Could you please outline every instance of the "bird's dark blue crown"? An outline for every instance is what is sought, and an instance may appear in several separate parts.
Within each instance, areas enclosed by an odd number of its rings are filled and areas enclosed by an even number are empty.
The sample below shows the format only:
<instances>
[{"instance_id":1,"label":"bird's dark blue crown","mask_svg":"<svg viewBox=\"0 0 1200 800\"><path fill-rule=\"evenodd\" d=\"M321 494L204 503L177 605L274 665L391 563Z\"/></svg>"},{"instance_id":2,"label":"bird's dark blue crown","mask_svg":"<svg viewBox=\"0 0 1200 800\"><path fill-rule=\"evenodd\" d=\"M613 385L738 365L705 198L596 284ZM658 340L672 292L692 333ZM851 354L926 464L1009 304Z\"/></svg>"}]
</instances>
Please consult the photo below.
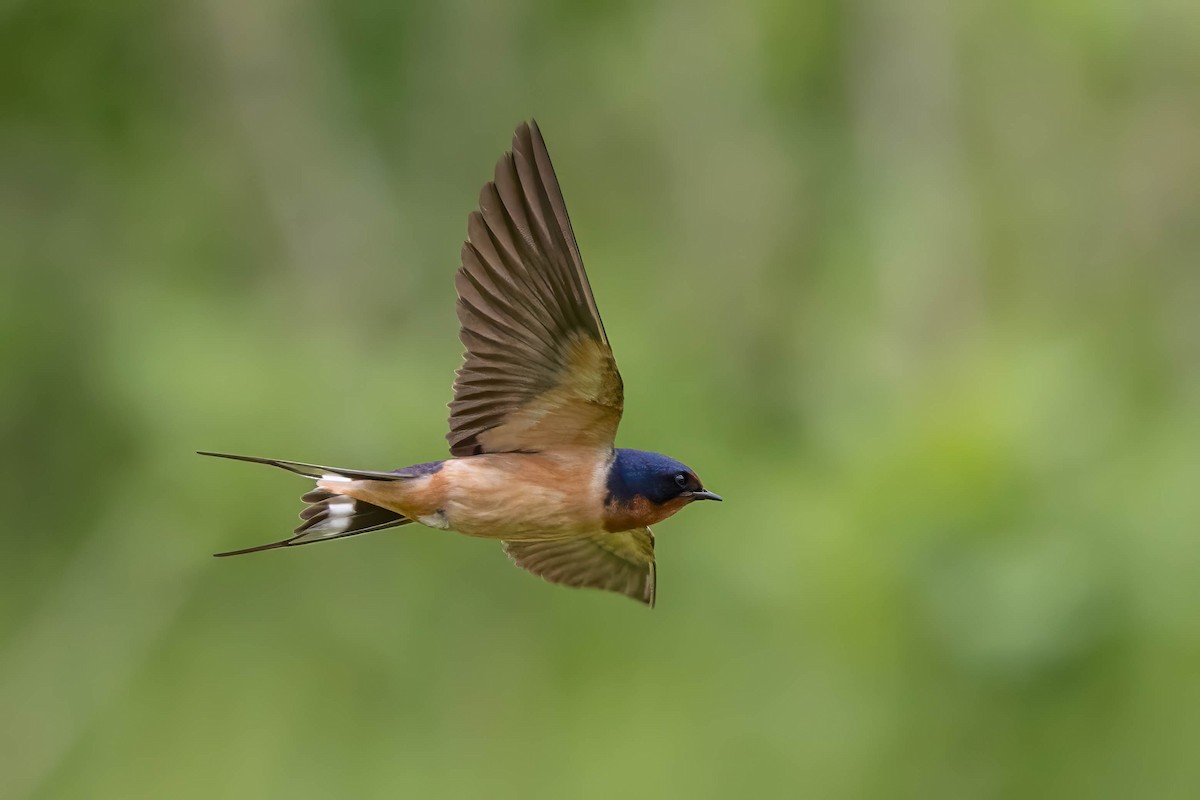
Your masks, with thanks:
<instances>
[{"instance_id":1,"label":"bird's dark blue crown","mask_svg":"<svg viewBox=\"0 0 1200 800\"><path fill-rule=\"evenodd\" d=\"M678 474L691 475L691 470L685 465L662 454L630 449L618 448L608 474L606 504L619 503L625 505L640 495L657 504L664 503L680 494L681 489L676 480Z\"/></svg>"}]
</instances>

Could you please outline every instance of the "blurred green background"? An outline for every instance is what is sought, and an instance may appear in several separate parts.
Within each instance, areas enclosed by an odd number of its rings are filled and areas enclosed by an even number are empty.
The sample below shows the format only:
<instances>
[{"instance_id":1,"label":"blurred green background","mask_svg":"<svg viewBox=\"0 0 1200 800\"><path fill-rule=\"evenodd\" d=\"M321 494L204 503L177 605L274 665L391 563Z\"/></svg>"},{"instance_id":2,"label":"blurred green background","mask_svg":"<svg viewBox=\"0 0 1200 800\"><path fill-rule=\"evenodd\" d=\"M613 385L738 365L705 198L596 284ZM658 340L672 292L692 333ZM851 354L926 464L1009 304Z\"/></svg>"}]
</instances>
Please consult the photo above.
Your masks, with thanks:
<instances>
[{"instance_id":1,"label":"blurred green background","mask_svg":"<svg viewBox=\"0 0 1200 800\"><path fill-rule=\"evenodd\" d=\"M0 415L6 495L0 564L0 798L667 797L962 798L1200 797L1200 5L1171 0L1084 2L548 2L7 0L0 5ZM691 464L728 502L694 508L659 526L659 608L651 613L621 597L555 588L513 569L495 544L413 529L223 562L209 553L270 540L291 531L303 482L279 472L192 456L206 448L384 470L444 456L445 405L459 358L452 281L468 213L517 122L534 115L546 134L628 391L619 444L667 452Z\"/></svg>"}]
</instances>

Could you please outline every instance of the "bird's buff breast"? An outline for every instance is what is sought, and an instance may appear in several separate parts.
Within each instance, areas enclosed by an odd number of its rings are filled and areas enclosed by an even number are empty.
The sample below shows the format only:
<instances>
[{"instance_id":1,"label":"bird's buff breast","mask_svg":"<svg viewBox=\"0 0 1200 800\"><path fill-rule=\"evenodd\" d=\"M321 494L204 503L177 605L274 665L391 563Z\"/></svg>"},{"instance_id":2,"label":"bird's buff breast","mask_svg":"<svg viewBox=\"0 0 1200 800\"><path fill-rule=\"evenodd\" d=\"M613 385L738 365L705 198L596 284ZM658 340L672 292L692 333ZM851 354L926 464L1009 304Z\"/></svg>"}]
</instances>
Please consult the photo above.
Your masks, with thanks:
<instances>
[{"instance_id":1,"label":"bird's buff breast","mask_svg":"<svg viewBox=\"0 0 1200 800\"><path fill-rule=\"evenodd\" d=\"M602 530L604 489L611 453L588 450L549 453L482 455L448 461L438 473L408 488L406 505L413 519L431 527L452 530L471 536L507 539L569 537Z\"/></svg>"}]
</instances>

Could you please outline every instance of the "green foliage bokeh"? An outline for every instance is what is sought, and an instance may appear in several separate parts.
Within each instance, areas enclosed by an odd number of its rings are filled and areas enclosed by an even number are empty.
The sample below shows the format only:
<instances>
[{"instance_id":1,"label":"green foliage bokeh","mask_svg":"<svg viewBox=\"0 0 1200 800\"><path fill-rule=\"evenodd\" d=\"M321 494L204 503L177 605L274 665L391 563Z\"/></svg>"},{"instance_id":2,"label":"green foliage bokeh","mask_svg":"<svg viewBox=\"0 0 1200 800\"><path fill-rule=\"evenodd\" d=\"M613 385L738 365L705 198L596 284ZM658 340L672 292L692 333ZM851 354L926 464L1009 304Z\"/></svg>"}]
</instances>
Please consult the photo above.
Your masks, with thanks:
<instances>
[{"instance_id":1,"label":"green foliage bokeh","mask_svg":"<svg viewBox=\"0 0 1200 800\"><path fill-rule=\"evenodd\" d=\"M783 797L858 798L1195 797L1200 789L1200 593L1200 7L1168 0L1046 3L518 2L11 0L0 5L0 425L6 493L0 571L0 793L5 798ZM551 587L511 567L496 544L413 529L219 562L209 553L277 538L292 528L303 483L283 473L192 456L205 448L383 470L444 456L445 405L458 355L452 276L468 213L517 122L534 115L546 135L628 392L619 444L666 452L690 464L727 502L697 506L658 527L659 607L652 613L620 597Z\"/></svg>"}]
</instances>

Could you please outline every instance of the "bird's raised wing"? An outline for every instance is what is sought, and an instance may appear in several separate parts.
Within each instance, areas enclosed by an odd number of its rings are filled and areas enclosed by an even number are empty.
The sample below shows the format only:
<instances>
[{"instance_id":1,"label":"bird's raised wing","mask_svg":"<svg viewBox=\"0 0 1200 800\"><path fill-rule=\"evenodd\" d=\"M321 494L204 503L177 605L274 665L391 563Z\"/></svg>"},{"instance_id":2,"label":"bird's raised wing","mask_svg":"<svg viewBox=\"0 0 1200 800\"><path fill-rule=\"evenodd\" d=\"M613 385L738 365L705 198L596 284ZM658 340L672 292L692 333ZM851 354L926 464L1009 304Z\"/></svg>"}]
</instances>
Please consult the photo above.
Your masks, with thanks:
<instances>
[{"instance_id":1,"label":"bird's raised wing","mask_svg":"<svg viewBox=\"0 0 1200 800\"><path fill-rule=\"evenodd\" d=\"M648 527L617 533L598 533L584 538L561 540L504 541L506 552L516 565L550 582L575 587L591 587L620 593L653 607L656 593L656 569L654 555L654 537Z\"/></svg>"},{"instance_id":2,"label":"bird's raised wing","mask_svg":"<svg viewBox=\"0 0 1200 800\"><path fill-rule=\"evenodd\" d=\"M454 456L563 447L611 447L623 409L623 387L587 278L558 183L537 123L516 129L512 151L499 159L494 178L481 191L479 211L471 213L456 282L460 337L466 349L464 364L457 373L447 438Z\"/></svg>"}]
</instances>

